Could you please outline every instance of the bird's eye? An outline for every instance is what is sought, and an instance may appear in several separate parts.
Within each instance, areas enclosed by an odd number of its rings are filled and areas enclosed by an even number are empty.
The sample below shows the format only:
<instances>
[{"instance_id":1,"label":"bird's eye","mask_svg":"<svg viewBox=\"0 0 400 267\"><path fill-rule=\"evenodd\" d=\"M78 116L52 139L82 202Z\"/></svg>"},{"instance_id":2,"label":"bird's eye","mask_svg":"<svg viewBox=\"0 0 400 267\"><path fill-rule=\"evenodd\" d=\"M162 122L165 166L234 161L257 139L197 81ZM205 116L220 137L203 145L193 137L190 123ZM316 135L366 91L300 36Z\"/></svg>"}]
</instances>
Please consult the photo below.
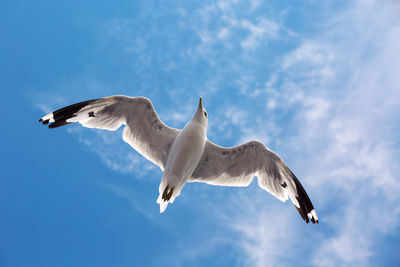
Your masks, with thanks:
<instances>
[{"instance_id":1,"label":"bird's eye","mask_svg":"<svg viewBox=\"0 0 400 267\"><path fill-rule=\"evenodd\" d=\"M208 115L206 111L204 111L204 114L207 118Z\"/></svg>"}]
</instances>

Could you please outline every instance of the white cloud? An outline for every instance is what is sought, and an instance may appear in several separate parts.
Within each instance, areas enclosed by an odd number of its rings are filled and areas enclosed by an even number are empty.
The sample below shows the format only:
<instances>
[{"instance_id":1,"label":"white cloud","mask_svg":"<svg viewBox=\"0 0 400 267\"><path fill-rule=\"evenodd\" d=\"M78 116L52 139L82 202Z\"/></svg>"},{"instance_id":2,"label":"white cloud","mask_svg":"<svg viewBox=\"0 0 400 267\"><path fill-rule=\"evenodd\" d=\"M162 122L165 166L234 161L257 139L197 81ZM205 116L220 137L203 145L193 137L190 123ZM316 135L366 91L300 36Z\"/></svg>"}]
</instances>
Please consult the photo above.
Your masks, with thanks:
<instances>
[{"instance_id":1,"label":"white cloud","mask_svg":"<svg viewBox=\"0 0 400 267\"><path fill-rule=\"evenodd\" d=\"M300 46L286 56L283 61L282 66L283 69L286 69L295 65L301 64L302 68L304 65L317 66L328 64L334 60L334 56L328 47L309 40L303 42Z\"/></svg>"},{"instance_id":2,"label":"white cloud","mask_svg":"<svg viewBox=\"0 0 400 267\"><path fill-rule=\"evenodd\" d=\"M277 36L279 28L278 24L274 22L264 18L258 20L258 22L254 23L248 20L241 20L240 26L248 31L249 33L248 37L245 40L241 41L241 45L245 50L249 50L254 49L260 44L260 42L265 41L269 39L275 39Z\"/></svg>"},{"instance_id":3,"label":"white cloud","mask_svg":"<svg viewBox=\"0 0 400 267\"><path fill-rule=\"evenodd\" d=\"M299 158L292 160L294 168L300 166L302 181L308 189L318 212L322 212L321 223L332 229L333 234L322 236L321 246L314 249L313 264L320 266L354 265L368 265L375 252L376 242L398 226L398 219L400 214L398 193L400 189L400 182L395 178L399 168L397 135L391 129L392 123L399 124L395 114L400 114L400 106L393 99L397 98L400 85L400 52L399 21L395 12L399 7L396 3L388 1L385 6L373 1L366 3L357 2L341 15L333 28L330 21L325 21L329 31L304 41L295 49L284 57L281 67L267 83L268 106L271 110L278 106L284 109L296 108L298 113L294 122L298 130L298 135L283 137L286 153ZM243 235L242 243L252 239L258 245L247 249L249 256L254 259L254 263L261 265L266 261L273 262L279 255L271 257L259 237L262 233L266 238L265 242L288 242L285 236L272 236L262 230L263 222L252 224L240 230ZM275 121L275 126L286 128L290 127ZM264 216L255 214L254 221ZM372 17L367 11L374 10ZM366 24L369 30L364 29Z\"/></svg>"},{"instance_id":4,"label":"white cloud","mask_svg":"<svg viewBox=\"0 0 400 267\"><path fill-rule=\"evenodd\" d=\"M122 131L121 129L115 132L105 131L107 130L89 129L85 129L80 125L72 125L67 128L67 132L71 133L78 138L79 142L91 151L98 155L103 163L112 170L125 174L134 174L134 177L139 178L143 178L151 172L156 170L158 167L145 159L131 148L131 147L122 140Z\"/></svg>"},{"instance_id":5,"label":"white cloud","mask_svg":"<svg viewBox=\"0 0 400 267\"><path fill-rule=\"evenodd\" d=\"M255 10L259 7L262 2L262 0L251 0L250 3L250 10Z\"/></svg>"},{"instance_id":6,"label":"white cloud","mask_svg":"<svg viewBox=\"0 0 400 267\"><path fill-rule=\"evenodd\" d=\"M282 261L281 258L292 259L295 255L294 251L298 252L295 247L298 245L296 240L291 240L291 238L296 236L297 227L292 225L292 221L300 218L293 218L294 213L282 212L284 210L289 210L289 207L283 207L281 203L273 204L266 207L265 203L268 199L260 189L252 187L251 189L245 189L241 194L237 195L231 203L235 210L234 214L238 217L228 217L226 224L234 231L238 232L240 238L236 242L241 249L245 256L243 261L245 266L286 266L286 261Z\"/></svg>"},{"instance_id":7,"label":"white cloud","mask_svg":"<svg viewBox=\"0 0 400 267\"><path fill-rule=\"evenodd\" d=\"M265 16L250 17L246 15L246 11L251 13L261 2L254 0L249 7L248 2L243 5L244 1L221 1L211 4L200 10L199 15L202 19L195 25L194 29L197 33L201 41L196 49L196 53L205 57L213 63L213 60L208 56L221 50L218 48L222 45L226 49L236 49L239 47L245 51L251 51L256 49L261 45L265 46L269 40L278 38L278 33L281 28L279 24L272 19ZM241 6L247 6L244 10Z\"/></svg>"},{"instance_id":8,"label":"white cloud","mask_svg":"<svg viewBox=\"0 0 400 267\"><path fill-rule=\"evenodd\" d=\"M173 106L168 112L164 111L159 114L159 117L168 125L172 127L181 128L183 128L187 122L191 119L195 112L197 107L195 102L191 101L189 104L188 102Z\"/></svg>"},{"instance_id":9,"label":"white cloud","mask_svg":"<svg viewBox=\"0 0 400 267\"><path fill-rule=\"evenodd\" d=\"M323 98L319 97L313 97L311 98L307 98L304 102L305 108L305 112L306 120L312 121L315 120L320 119L325 116L326 116L329 111L330 107L330 105L329 101Z\"/></svg>"},{"instance_id":10,"label":"white cloud","mask_svg":"<svg viewBox=\"0 0 400 267\"><path fill-rule=\"evenodd\" d=\"M229 27L224 27L220 29L218 33L218 38L221 39L227 39L229 38L231 34L231 29L230 31Z\"/></svg>"}]
</instances>

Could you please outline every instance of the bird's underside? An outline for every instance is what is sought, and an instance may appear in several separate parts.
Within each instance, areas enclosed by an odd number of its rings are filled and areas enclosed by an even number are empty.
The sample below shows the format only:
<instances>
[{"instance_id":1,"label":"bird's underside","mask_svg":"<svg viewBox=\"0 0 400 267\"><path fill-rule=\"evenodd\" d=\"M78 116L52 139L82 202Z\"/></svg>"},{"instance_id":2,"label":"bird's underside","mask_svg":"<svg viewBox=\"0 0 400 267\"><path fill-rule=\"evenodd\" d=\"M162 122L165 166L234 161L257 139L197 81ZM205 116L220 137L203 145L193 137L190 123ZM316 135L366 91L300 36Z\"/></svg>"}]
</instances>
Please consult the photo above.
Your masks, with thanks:
<instances>
[{"instance_id":1,"label":"bird's underside","mask_svg":"<svg viewBox=\"0 0 400 267\"><path fill-rule=\"evenodd\" d=\"M190 125L195 123L196 118L207 127L207 114L202 106L201 100L196 114L183 130L174 129L165 125L158 117L150 100L143 97L112 96L104 98L86 101L68 106L48 114L39 120L44 124L49 124L49 128L55 128L74 122L78 122L86 127L104 129L114 131L126 124L122 134L123 140L129 144L142 155L160 167L165 172L160 186L159 199L166 204L178 196L185 182L204 182L212 185L229 186L248 186L256 175L259 186L267 191L282 201L286 201L289 197L301 216L306 222L319 223L318 218L312 203L303 187L297 178L278 155L271 151L258 141L252 141L235 147L227 148L221 147L206 139L200 159L193 168L187 167L191 174L189 179L181 177L182 181L174 187L165 176L168 171L167 164L171 149L178 135Z\"/></svg>"}]
</instances>

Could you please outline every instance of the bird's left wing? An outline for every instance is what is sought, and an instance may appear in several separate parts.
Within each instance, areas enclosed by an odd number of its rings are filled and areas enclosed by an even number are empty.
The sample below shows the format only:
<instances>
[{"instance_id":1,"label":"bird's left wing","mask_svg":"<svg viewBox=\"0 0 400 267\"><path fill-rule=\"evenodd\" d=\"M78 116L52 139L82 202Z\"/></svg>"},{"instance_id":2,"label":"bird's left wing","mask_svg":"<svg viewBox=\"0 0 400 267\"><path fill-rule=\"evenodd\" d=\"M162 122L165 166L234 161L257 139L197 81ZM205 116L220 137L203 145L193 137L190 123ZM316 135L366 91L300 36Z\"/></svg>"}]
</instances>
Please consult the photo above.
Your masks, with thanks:
<instances>
[{"instance_id":1,"label":"bird's left wing","mask_svg":"<svg viewBox=\"0 0 400 267\"><path fill-rule=\"evenodd\" d=\"M257 176L259 186L267 191L282 201L286 201L290 196L290 198L304 220L308 223L310 218L313 223L318 222L318 218L313 206L305 190L299 181L279 156L267 148L261 143L257 141L252 141L235 147L227 148L221 147L207 140L202 157L189 182L203 182L214 185L229 186L248 186L251 182L254 176Z\"/></svg>"},{"instance_id":2,"label":"bird's left wing","mask_svg":"<svg viewBox=\"0 0 400 267\"><path fill-rule=\"evenodd\" d=\"M48 128L54 128L75 122L78 122L85 127L103 129L114 131L118 129L122 124L126 125L123 132L123 140L129 144L141 154L149 160L156 164L163 170L165 167L170 149L179 131L179 130L166 126L158 117L150 100L143 97L111 96L104 98L86 101L68 106L48 114L39 120L44 124L50 123Z\"/></svg>"}]
</instances>

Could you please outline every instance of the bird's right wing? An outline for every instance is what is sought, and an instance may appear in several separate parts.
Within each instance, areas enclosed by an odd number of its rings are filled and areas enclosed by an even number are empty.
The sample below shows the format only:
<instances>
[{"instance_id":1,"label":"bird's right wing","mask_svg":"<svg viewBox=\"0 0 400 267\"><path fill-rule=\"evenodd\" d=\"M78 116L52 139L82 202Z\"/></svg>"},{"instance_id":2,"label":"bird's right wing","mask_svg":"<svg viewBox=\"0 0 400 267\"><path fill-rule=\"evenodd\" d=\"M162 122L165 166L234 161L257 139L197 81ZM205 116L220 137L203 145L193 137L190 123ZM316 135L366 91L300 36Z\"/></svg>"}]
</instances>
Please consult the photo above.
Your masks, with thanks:
<instances>
[{"instance_id":1,"label":"bird's right wing","mask_svg":"<svg viewBox=\"0 0 400 267\"><path fill-rule=\"evenodd\" d=\"M305 190L297 178L278 155L271 151L258 141L252 141L235 147L227 148L221 147L207 140L202 157L189 182L203 182L214 185L229 186L248 186L251 182L254 176L258 177L258 185L282 201L286 201L290 196L290 198L304 220L308 223L310 218L313 223L318 222L318 218L313 206Z\"/></svg>"},{"instance_id":2,"label":"bird's right wing","mask_svg":"<svg viewBox=\"0 0 400 267\"><path fill-rule=\"evenodd\" d=\"M126 125L123 132L123 140L129 144L141 154L149 160L156 164L163 170L165 167L170 149L179 131L179 130L166 126L158 117L150 100L143 97L111 96L104 98L86 101L68 106L48 114L39 120L44 124L51 123L48 128L54 128L75 122L78 122L85 127L103 129L114 131L118 129L122 124Z\"/></svg>"}]
</instances>

